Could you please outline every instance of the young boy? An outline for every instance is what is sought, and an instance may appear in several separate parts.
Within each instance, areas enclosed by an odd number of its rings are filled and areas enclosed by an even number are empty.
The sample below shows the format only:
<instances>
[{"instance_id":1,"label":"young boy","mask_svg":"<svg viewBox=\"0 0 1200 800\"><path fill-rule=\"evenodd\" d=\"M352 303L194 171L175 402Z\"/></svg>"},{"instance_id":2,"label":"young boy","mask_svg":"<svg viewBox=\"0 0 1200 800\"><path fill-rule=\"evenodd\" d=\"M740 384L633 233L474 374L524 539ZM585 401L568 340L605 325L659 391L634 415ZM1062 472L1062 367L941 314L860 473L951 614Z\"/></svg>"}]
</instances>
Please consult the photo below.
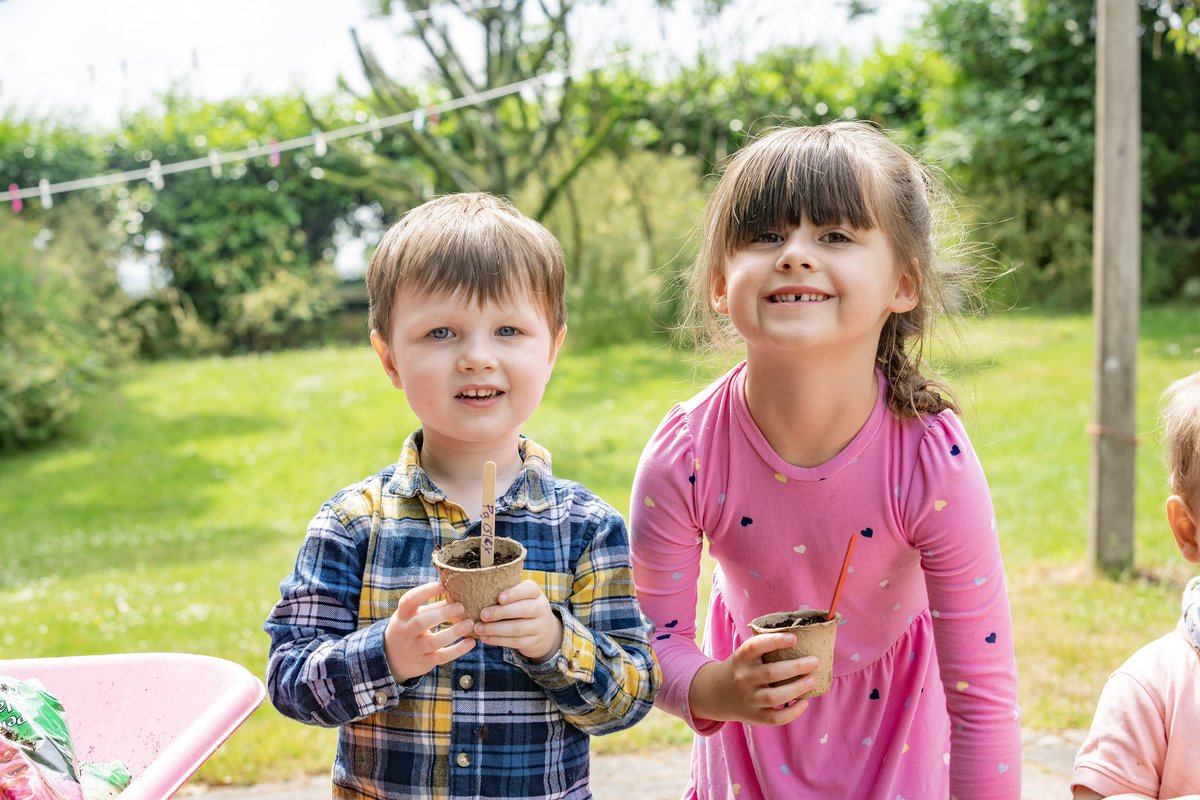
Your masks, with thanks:
<instances>
[{"instance_id":1,"label":"young boy","mask_svg":"<svg viewBox=\"0 0 1200 800\"><path fill-rule=\"evenodd\" d=\"M404 442L399 462L333 496L311 522L292 574L281 583L281 597L264 626L272 638L267 683L275 708L304 723L341 727L333 773L333 796L339 798L451 797L588 798L588 736L630 727L649 711L660 679L646 624L635 599L626 530L620 514L582 486L551 475L549 452L519 434L521 426L539 405L566 331L562 248L548 231L491 194L462 194L438 198L410 211L384 236L367 269L372 344L392 384L403 391L422 426ZM460 604L437 598L445 592L430 559L435 548L479 531L483 463L497 464L496 532L525 545L524 581L511 588L473 624Z\"/></svg>"},{"instance_id":2,"label":"young boy","mask_svg":"<svg viewBox=\"0 0 1200 800\"><path fill-rule=\"evenodd\" d=\"M1200 739L1200 576L1189 581L1183 596L1183 613L1176 630L1142 648L1109 678L1100 698L1091 729L1076 758L1073 791L1075 800L1099 798L1200 798L1200 760L1197 756L1197 743ZM1166 502L1167 520L1183 557L1190 563L1200 563L1200 544L1197 533L1200 516L1200 371L1172 384L1164 394L1165 443L1171 495Z\"/></svg>"}]
</instances>

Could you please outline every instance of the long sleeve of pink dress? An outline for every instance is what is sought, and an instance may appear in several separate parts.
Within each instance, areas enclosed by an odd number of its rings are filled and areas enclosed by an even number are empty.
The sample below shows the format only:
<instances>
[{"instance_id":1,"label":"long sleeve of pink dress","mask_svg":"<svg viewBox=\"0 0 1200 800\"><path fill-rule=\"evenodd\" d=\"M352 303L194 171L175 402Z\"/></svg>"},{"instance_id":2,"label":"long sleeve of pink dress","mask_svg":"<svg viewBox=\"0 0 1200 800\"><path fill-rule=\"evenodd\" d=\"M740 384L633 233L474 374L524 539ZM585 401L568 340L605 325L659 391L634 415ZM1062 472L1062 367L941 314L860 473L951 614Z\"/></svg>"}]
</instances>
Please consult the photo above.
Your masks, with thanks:
<instances>
[{"instance_id":1,"label":"long sleeve of pink dress","mask_svg":"<svg viewBox=\"0 0 1200 800\"><path fill-rule=\"evenodd\" d=\"M1018 798L1020 794L1020 741L1013 637L995 518L984 473L958 418L948 411L934 417L899 419L888 410L882 374L878 401L866 424L842 452L818 468L798 468L782 460L764 439L744 403L744 365L670 411L643 452L633 489L631 524L635 580L642 608L656 625L654 644L665 679L656 704L683 719L697 732L687 797L724 798ZM695 673L709 661L726 659L750 634L748 621L766 612L828 607L850 533L858 534L852 568L837 608L844 617L835 648L832 690L786 727L724 723L692 717L688 695ZM695 644L697 591L704 539L716 564L702 643Z\"/></svg>"}]
</instances>

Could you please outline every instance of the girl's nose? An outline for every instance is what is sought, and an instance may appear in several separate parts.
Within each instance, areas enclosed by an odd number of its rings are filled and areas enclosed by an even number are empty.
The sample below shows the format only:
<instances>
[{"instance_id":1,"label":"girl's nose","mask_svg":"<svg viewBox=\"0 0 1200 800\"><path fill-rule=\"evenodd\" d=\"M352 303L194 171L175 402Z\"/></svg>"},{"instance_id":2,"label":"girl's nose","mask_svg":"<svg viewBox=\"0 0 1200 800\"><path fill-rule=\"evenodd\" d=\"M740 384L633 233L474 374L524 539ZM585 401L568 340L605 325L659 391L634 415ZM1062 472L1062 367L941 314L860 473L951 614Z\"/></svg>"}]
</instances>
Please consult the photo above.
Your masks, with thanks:
<instances>
[{"instance_id":1,"label":"girl's nose","mask_svg":"<svg viewBox=\"0 0 1200 800\"><path fill-rule=\"evenodd\" d=\"M815 269L815 263L797 229L785 241L783 246L780 250L776 265L776 269L783 272L787 272L794 269L811 271Z\"/></svg>"}]
</instances>

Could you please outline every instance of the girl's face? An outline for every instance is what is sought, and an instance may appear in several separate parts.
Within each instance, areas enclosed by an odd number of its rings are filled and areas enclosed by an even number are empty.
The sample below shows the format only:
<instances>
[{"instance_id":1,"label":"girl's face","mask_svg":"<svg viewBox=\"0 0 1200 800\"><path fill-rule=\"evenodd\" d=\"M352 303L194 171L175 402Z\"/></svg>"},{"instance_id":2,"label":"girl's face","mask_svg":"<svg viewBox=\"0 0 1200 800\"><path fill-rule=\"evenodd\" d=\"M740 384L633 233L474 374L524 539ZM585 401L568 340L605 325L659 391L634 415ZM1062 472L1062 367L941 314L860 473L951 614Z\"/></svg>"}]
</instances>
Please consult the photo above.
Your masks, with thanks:
<instances>
[{"instance_id":1,"label":"girl's face","mask_svg":"<svg viewBox=\"0 0 1200 800\"><path fill-rule=\"evenodd\" d=\"M713 289L712 306L719 313L728 315L752 352L758 348L815 353L865 348L873 359L883 325L890 314L910 311L918 302L910 279L903 277L887 236L879 228L861 229L844 224L815 225L805 216L799 226L765 230L726 260L724 275Z\"/></svg>"}]
</instances>

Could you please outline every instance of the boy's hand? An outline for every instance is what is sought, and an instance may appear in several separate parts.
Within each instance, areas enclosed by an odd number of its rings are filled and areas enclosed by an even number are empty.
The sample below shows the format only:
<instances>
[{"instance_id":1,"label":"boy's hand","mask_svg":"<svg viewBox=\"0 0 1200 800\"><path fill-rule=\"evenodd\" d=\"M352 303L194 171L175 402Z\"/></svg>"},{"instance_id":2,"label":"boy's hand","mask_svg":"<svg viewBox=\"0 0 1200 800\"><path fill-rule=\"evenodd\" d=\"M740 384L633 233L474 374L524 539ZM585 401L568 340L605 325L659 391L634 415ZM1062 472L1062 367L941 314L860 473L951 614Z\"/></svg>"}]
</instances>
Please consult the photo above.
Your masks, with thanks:
<instances>
[{"instance_id":1,"label":"boy's hand","mask_svg":"<svg viewBox=\"0 0 1200 800\"><path fill-rule=\"evenodd\" d=\"M427 603L433 598L446 592L444 585L436 581L415 587L404 593L398 601L396 610L389 619L384 634L385 654L393 676L398 683L423 675L439 665L447 663L470 651L475 645L474 639L469 638L473 625L470 619L463 620L463 605L442 600L435 603ZM432 630L447 622L455 622L450 627L437 631Z\"/></svg>"},{"instance_id":2,"label":"boy's hand","mask_svg":"<svg viewBox=\"0 0 1200 800\"><path fill-rule=\"evenodd\" d=\"M762 655L767 652L791 646L796 638L790 633L756 635L750 637L724 661L706 664L697 672L690 689L689 700L694 717L712 720L739 721L752 724L781 725L791 722L807 709L808 699L798 699L813 689L815 681L811 674L817 668L818 660L812 656L771 663L762 662ZM771 687L771 683L797 676L801 679L784 685Z\"/></svg>"},{"instance_id":3,"label":"boy's hand","mask_svg":"<svg viewBox=\"0 0 1200 800\"><path fill-rule=\"evenodd\" d=\"M473 629L483 643L516 649L527 659L536 663L544 662L561 648L563 635L563 624L554 612L538 584L531 580L526 580L498 594L498 605L486 607L480 612L481 622Z\"/></svg>"}]
</instances>

